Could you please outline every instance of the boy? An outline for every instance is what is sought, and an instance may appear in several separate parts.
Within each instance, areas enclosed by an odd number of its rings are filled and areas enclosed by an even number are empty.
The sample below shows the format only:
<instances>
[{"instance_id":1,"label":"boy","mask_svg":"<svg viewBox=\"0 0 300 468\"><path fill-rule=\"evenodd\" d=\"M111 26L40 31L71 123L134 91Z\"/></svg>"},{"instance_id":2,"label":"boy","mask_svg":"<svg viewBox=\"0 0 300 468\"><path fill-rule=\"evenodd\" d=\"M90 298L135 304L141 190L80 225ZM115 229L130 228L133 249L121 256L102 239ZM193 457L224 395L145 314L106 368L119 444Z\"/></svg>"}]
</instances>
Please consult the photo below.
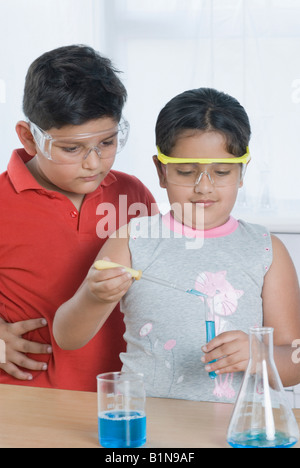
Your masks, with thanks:
<instances>
[{"instance_id":1,"label":"boy","mask_svg":"<svg viewBox=\"0 0 300 468\"><path fill-rule=\"evenodd\" d=\"M56 345L51 332L53 316L58 306L71 297L82 282L90 266L110 232L135 216L134 203L144 206L149 214L156 211L154 199L148 190L134 177L111 170L116 154L125 144L129 127L122 117L122 110L128 94L109 61L87 46L66 46L46 53L33 62L27 73L24 93L23 108L27 121L17 122L16 130L24 149L14 151L6 172L0 176L0 217L1 221L0 244L0 338L6 342L6 364L0 366L0 383L30 385L92 391L96 390L96 375L101 372L116 370L120 367L118 355L124 346L122 338L123 326L118 307L99 335L82 350L73 352L62 351Z\"/></svg>"}]
</instances>

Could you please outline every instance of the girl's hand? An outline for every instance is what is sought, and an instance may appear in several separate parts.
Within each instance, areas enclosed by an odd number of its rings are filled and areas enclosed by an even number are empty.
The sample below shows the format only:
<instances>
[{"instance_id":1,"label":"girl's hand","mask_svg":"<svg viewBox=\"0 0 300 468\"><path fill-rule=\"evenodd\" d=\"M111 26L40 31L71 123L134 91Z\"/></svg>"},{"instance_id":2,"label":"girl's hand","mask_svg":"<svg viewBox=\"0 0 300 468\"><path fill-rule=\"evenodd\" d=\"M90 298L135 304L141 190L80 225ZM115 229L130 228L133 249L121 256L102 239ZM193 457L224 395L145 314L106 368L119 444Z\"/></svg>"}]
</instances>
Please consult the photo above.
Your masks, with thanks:
<instances>
[{"instance_id":1,"label":"girl's hand","mask_svg":"<svg viewBox=\"0 0 300 468\"><path fill-rule=\"evenodd\" d=\"M121 268L115 268L99 271L93 266L88 273L87 280L88 289L91 295L98 301L103 304L119 302L131 285L133 280L131 274Z\"/></svg>"},{"instance_id":2,"label":"girl's hand","mask_svg":"<svg viewBox=\"0 0 300 468\"><path fill-rule=\"evenodd\" d=\"M230 373L242 371L245 371L247 367L249 359L249 336L245 333L241 331L231 331L222 333L214 338L209 343L202 347L202 351L206 354L200 360L206 364L205 369L209 372L215 371L218 374ZM216 360L216 362L210 362Z\"/></svg>"}]
</instances>

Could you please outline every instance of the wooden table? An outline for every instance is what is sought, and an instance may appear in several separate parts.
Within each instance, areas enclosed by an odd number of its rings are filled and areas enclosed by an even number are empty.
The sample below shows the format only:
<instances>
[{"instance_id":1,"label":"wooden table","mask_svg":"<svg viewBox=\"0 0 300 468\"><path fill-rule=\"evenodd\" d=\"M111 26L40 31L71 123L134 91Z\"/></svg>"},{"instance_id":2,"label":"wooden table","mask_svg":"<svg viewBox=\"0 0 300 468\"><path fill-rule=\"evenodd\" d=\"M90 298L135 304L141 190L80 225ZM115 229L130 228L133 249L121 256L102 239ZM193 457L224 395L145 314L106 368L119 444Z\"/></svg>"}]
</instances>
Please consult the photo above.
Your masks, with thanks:
<instances>
[{"instance_id":1,"label":"wooden table","mask_svg":"<svg viewBox=\"0 0 300 468\"><path fill-rule=\"evenodd\" d=\"M35 448L78 448L99 448L97 429L97 397L95 393L18 386L0 385L0 448L14 448L18 447ZM229 404L198 402L180 400L147 398L147 441L146 448L197 448L202 447L223 448L228 447L226 440L226 433L233 406ZM300 410L295 410L296 418L300 424Z\"/></svg>"}]
</instances>

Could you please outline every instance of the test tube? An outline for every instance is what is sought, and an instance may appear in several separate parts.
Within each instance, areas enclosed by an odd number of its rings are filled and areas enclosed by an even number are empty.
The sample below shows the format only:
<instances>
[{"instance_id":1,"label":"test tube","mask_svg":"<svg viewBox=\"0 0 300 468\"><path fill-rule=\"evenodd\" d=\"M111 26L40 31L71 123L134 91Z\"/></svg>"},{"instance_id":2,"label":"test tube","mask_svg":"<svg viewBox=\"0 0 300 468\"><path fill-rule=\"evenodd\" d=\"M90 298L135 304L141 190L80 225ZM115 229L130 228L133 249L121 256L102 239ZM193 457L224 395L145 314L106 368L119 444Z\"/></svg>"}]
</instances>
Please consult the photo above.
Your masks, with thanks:
<instances>
[{"instance_id":1,"label":"test tube","mask_svg":"<svg viewBox=\"0 0 300 468\"><path fill-rule=\"evenodd\" d=\"M214 297L211 302L211 308L208 303L208 298L205 298L205 311L206 331L206 343L207 343L212 340L215 336L215 323L214 304ZM209 373L209 377L214 380L217 376L217 374L213 371ZM210 364L217 361L216 360L212 361L208 363Z\"/></svg>"}]
</instances>

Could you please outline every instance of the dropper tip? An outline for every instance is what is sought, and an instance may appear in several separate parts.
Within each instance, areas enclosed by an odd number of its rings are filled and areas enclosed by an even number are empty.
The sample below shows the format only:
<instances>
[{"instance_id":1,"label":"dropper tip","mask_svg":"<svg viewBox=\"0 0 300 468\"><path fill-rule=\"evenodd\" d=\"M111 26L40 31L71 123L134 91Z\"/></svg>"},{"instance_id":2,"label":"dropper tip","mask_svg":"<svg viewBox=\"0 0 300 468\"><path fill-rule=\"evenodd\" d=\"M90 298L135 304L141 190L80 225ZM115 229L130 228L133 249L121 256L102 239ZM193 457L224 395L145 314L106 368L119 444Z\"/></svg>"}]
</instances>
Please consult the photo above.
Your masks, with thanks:
<instances>
[{"instance_id":1,"label":"dropper tip","mask_svg":"<svg viewBox=\"0 0 300 468\"><path fill-rule=\"evenodd\" d=\"M188 289L186 292L188 293L196 296L207 297L207 295L201 292L194 289Z\"/></svg>"}]
</instances>

